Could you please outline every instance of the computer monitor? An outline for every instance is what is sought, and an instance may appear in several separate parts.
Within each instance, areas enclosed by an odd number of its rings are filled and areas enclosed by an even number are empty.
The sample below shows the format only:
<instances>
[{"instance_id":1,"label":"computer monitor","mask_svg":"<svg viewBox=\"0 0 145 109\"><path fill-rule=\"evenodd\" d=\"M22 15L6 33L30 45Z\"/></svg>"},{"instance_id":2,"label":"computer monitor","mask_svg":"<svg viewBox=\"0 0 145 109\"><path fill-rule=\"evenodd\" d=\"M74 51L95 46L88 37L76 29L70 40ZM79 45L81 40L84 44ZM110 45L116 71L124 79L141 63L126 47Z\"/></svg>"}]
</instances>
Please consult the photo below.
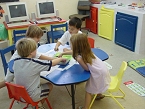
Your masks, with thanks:
<instances>
[{"instance_id":1,"label":"computer monitor","mask_svg":"<svg viewBox=\"0 0 145 109\"><path fill-rule=\"evenodd\" d=\"M36 8L37 6L37 12L38 18L44 18L56 16L55 2L54 0L40 0L42 1L37 1Z\"/></svg>"},{"instance_id":2,"label":"computer monitor","mask_svg":"<svg viewBox=\"0 0 145 109\"><path fill-rule=\"evenodd\" d=\"M7 6L9 20L10 22L14 21L18 21L29 20L29 14L28 16L27 6L25 2L12 2L10 3L6 3L6 8Z\"/></svg>"}]
</instances>

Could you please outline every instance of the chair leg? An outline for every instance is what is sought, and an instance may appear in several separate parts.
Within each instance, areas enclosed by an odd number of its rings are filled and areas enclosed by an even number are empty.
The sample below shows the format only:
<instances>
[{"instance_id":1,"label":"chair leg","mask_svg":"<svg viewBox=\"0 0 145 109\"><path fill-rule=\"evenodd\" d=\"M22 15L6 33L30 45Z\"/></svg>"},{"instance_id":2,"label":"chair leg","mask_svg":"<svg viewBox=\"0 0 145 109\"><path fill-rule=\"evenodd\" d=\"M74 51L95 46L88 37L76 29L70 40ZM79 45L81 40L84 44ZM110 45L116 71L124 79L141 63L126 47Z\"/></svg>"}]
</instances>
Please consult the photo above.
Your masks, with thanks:
<instances>
[{"instance_id":1,"label":"chair leg","mask_svg":"<svg viewBox=\"0 0 145 109\"><path fill-rule=\"evenodd\" d=\"M50 43L50 39L49 35L47 35L47 39L48 43Z\"/></svg>"},{"instance_id":2,"label":"chair leg","mask_svg":"<svg viewBox=\"0 0 145 109\"><path fill-rule=\"evenodd\" d=\"M125 96L125 94L122 89L119 88L119 90L122 94L122 96L113 96L116 98L124 98ZM105 97L110 97L110 95L105 95ZM110 93L109 90L108 92Z\"/></svg>"},{"instance_id":3,"label":"chair leg","mask_svg":"<svg viewBox=\"0 0 145 109\"><path fill-rule=\"evenodd\" d=\"M50 38L52 39L52 43L54 43L54 38Z\"/></svg>"},{"instance_id":4,"label":"chair leg","mask_svg":"<svg viewBox=\"0 0 145 109\"><path fill-rule=\"evenodd\" d=\"M105 95L105 97L109 97L113 98L118 105L123 109L125 108L118 102L116 98L124 98L125 96L125 92L124 94L123 89L122 91L120 87L119 90L122 94L122 96L116 96L112 95L112 93L108 91L109 95Z\"/></svg>"},{"instance_id":5,"label":"chair leg","mask_svg":"<svg viewBox=\"0 0 145 109\"><path fill-rule=\"evenodd\" d=\"M27 105L22 109L27 109L29 104L27 102Z\"/></svg>"},{"instance_id":6,"label":"chair leg","mask_svg":"<svg viewBox=\"0 0 145 109\"><path fill-rule=\"evenodd\" d=\"M12 109L13 104L15 100L16 99L13 99L10 105L9 109Z\"/></svg>"},{"instance_id":7,"label":"chair leg","mask_svg":"<svg viewBox=\"0 0 145 109\"><path fill-rule=\"evenodd\" d=\"M110 97L112 97L119 106L123 109L125 108L118 102L114 96L110 93Z\"/></svg>"},{"instance_id":8,"label":"chair leg","mask_svg":"<svg viewBox=\"0 0 145 109\"><path fill-rule=\"evenodd\" d=\"M47 98L45 98L46 101L49 108L52 109L52 108Z\"/></svg>"},{"instance_id":9,"label":"chair leg","mask_svg":"<svg viewBox=\"0 0 145 109\"><path fill-rule=\"evenodd\" d=\"M98 94L95 94L90 104L89 109L91 109L92 105L93 104L95 99L97 95Z\"/></svg>"},{"instance_id":10,"label":"chair leg","mask_svg":"<svg viewBox=\"0 0 145 109\"><path fill-rule=\"evenodd\" d=\"M37 105L35 109L38 109L38 105Z\"/></svg>"}]
</instances>

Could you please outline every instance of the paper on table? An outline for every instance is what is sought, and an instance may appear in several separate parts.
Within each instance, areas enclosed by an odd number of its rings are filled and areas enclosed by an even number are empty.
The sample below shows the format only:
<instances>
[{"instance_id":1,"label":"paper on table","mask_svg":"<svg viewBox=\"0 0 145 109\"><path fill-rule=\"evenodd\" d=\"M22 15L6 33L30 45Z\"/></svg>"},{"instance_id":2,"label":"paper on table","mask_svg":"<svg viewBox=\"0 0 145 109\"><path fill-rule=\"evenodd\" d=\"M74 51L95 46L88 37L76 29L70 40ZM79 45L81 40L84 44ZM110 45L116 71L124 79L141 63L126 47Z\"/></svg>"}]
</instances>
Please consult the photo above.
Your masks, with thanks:
<instances>
[{"instance_id":1,"label":"paper on table","mask_svg":"<svg viewBox=\"0 0 145 109\"><path fill-rule=\"evenodd\" d=\"M52 69L49 71L43 71L39 74L42 76L45 76L49 74L55 70L56 69L58 69L59 65L56 65L50 68Z\"/></svg>"},{"instance_id":2,"label":"paper on table","mask_svg":"<svg viewBox=\"0 0 145 109\"><path fill-rule=\"evenodd\" d=\"M69 63L69 65L68 65L64 68L62 69L65 70L66 70L73 66L75 64L79 64L77 61L72 58L71 59Z\"/></svg>"},{"instance_id":3,"label":"paper on table","mask_svg":"<svg viewBox=\"0 0 145 109\"><path fill-rule=\"evenodd\" d=\"M61 71L66 70L73 66L74 64L78 64L78 62L72 58L69 63L66 67L62 68L58 67L61 65L56 65L52 67L50 71L43 71L39 74L42 76L46 76L55 70L60 70Z\"/></svg>"},{"instance_id":4,"label":"paper on table","mask_svg":"<svg viewBox=\"0 0 145 109\"><path fill-rule=\"evenodd\" d=\"M55 53L56 52L52 49L53 50L50 50L45 53L43 53L43 55L53 57Z\"/></svg>"}]
</instances>

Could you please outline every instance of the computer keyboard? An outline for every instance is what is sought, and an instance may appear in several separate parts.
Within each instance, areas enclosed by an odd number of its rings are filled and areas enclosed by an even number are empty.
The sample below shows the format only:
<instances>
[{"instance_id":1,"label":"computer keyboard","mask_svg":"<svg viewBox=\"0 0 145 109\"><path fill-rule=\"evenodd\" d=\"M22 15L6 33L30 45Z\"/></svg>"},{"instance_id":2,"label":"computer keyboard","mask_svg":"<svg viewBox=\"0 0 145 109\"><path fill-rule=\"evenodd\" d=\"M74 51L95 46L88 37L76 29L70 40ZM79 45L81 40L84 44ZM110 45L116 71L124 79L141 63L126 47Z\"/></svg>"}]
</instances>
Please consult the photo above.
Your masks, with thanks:
<instances>
[{"instance_id":1,"label":"computer keyboard","mask_svg":"<svg viewBox=\"0 0 145 109\"><path fill-rule=\"evenodd\" d=\"M16 22L18 23L13 23L7 24L8 27L21 26L26 25L30 25L32 23L28 22Z\"/></svg>"},{"instance_id":2,"label":"computer keyboard","mask_svg":"<svg viewBox=\"0 0 145 109\"><path fill-rule=\"evenodd\" d=\"M58 18L52 18L53 21L59 21Z\"/></svg>"},{"instance_id":3,"label":"computer keyboard","mask_svg":"<svg viewBox=\"0 0 145 109\"><path fill-rule=\"evenodd\" d=\"M51 22L60 21L56 18L48 18L50 19L46 19L38 20L37 23L42 23Z\"/></svg>"}]
</instances>

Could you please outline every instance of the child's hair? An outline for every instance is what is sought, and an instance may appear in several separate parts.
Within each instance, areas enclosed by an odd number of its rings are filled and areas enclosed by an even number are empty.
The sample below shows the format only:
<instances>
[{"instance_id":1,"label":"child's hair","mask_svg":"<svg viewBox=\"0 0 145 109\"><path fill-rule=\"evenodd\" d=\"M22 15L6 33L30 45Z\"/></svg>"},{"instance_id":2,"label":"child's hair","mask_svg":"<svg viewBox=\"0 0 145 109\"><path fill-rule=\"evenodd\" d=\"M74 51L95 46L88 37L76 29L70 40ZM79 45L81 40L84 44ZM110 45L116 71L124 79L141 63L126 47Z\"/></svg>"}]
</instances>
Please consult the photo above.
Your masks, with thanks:
<instances>
[{"instance_id":1,"label":"child's hair","mask_svg":"<svg viewBox=\"0 0 145 109\"><path fill-rule=\"evenodd\" d=\"M41 38L43 36L43 32L41 28L36 25L30 25L27 30L26 35L26 37L31 38Z\"/></svg>"},{"instance_id":2,"label":"child's hair","mask_svg":"<svg viewBox=\"0 0 145 109\"><path fill-rule=\"evenodd\" d=\"M31 53L37 49L37 45L35 41L33 39L29 38L23 38L19 40L16 42L16 47L18 54L22 57L28 57Z\"/></svg>"},{"instance_id":3,"label":"child's hair","mask_svg":"<svg viewBox=\"0 0 145 109\"><path fill-rule=\"evenodd\" d=\"M88 40L87 35L82 33L79 33L77 34L72 35L71 39L70 37L70 41L72 45L71 44L73 52L73 56L74 60L78 55L81 55L84 62L85 63L93 64L92 63L92 59L95 59L95 57L91 50Z\"/></svg>"},{"instance_id":4,"label":"child's hair","mask_svg":"<svg viewBox=\"0 0 145 109\"><path fill-rule=\"evenodd\" d=\"M69 26L73 26L77 28L78 29L80 29L82 24L82 22L79 18L75 17L73 17L73 18L69 20Z\"/></svg>"}]
</instances>

